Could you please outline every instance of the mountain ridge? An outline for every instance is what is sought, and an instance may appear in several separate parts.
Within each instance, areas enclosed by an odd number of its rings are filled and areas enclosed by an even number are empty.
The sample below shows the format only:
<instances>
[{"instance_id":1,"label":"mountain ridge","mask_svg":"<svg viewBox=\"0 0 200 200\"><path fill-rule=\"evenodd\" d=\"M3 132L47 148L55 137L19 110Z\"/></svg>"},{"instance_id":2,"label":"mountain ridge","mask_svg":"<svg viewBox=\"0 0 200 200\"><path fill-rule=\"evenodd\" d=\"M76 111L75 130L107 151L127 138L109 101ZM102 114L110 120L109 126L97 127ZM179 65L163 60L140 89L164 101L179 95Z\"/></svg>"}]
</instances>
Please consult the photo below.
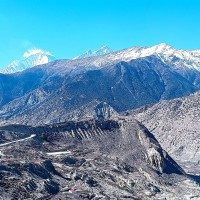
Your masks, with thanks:
<instances>
[{"instance_id":1,"label":"mountain ridge","mask_svg":"<svg viewBox=\"0 0 200 200\"><path fill-rule=\"evenodd\" d=\"M56 60L49 63L30 68L21 72L7 75L2 73L0 76L0 92L1 96L0 101L0 110L2 123L11 123L15 122L28 124L39 123L50 123L63 121L70 118L70 112L72 119L79 113L78 109L81 109L95 100L100 102L104 102L117 112L122 112L149 104L154 104L165 99L171 99L188 95L197 91L200 89L200 71L196 70L192 66L188 67L184 65L185 61L175 58L169 62L162 57L154 54L142 58L141 55L152 54L152 52L171 52L172 47L166 44L161 44L153 47L136 47L98 56L88 57L83 59L65 60ZM91 108L88 108L89 113L93 112ZM35 117L30 114L35 112Z\"/></svg>"},{"instance_id":2,"label":"mountain ridge","mask_svg":"<svg viewBox=\"0 0 200 200\"><path fill-rule=\"evenodd\" d=\"M62 116L62 122L69 113L90 102L96 99L101 102L105 102L118 112L136 108L151 103L155 103L162 99L168 99L187 95L199 89L164 63L158 58L153 56L144 59L142 58L127 62L122 62L115 64L107 65L101 68L88 69L87 66L82 68L75 64L82 62L82 60L64 61L54 61L45 65L32 68L17 75L13 75L17 82L23 85L19 89L12 84L10 92L13 96L13 91L17 90L21 91L22 88L27 87L27 91L23 90L24 93L14 92L15 96L13 97L7 94L11 99L9 100L2 92L1 115L1 119L8 122L11 120L26 123L49 123L52 119L54 122ZM8 91L6 84L2 89ZM8 77L4 75L4 84ZM31 120L31 113L36 113ZM33 78L27 79L28 75Z\"/></svg>"},{"instance_id":3,"label":"mountain ridge","mask_svg":"<svg viewBox=\"0 0 200 200\"><path fill-rule=\"evenodd\" d=\"M193 50L185 50L179 49L177 50L171 46L165 43L160 43L160 44L152 46L145 47L141 47L137 46L116 51L115 51L110 48L106 46L104 46L97 50L93 51L89 50L79 56L72 58L72 60L75 60L88 59L88 61L92 61L95 59L95 63L94 61L93 64L94 66L99 67L102 65L113 62L114 63L121 61L125 61L125 62L129 61L133 59L142 58L153 55L158 56L164 62L173 62L176 69L187 68L189 68L195 70L200 70L200 51L199 49ZM24 52L24 57L27 58L25 55L31 56L38 53L42 54L45 56L49 56L53 58L48 61L43 62L38 64L44 64L51 61L56 59L52 55L51 53L38 49L34 49L36 50L28 50L25 54ZM13 66L14 66L20 61L14 61ZM10 73L5 71L0 71L4 73ZM11 69L11 73L12 73L16 72L14 70L12 71ZM33 65L36 66L37 62ZM20 71L24 70L25 68L23 70L23 67ZM92 57L95 57L93 60ZM12 65L9 67L12 68Z\"/></svg>"},{"instance_id":4,"label":"mountain ridge","mask_svg":"<svg viewBox=\"0 0 200 200\"><path fill-rule=\"evenodd\" d=\"M88 58L86 57L100 56L114 52L114 50L106 46L102 46L101 48L94 51L88 50L82 54L73 58L72 59L72 60L79 59Z\"/></svg>"}]
</instances>

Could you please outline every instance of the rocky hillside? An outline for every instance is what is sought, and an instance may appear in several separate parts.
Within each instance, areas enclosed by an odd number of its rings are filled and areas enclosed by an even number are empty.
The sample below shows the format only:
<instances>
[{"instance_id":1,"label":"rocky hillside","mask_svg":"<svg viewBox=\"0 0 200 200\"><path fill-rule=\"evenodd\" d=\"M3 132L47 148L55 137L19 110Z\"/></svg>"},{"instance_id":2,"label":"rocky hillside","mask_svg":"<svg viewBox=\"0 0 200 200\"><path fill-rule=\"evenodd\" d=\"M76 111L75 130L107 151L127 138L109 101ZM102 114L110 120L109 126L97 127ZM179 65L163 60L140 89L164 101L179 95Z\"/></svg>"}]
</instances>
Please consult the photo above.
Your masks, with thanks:
<instances>
[{"instance_id":1,"label":"rocky hillside","mask_svg":"<svg viewBox=\"0 0 200 200\"><path fill-rule=\"evenodd\" d=\"M46 126L34 127L17 125L13 126L5 126L0 128L0 154L1 158L0 173L0 184L1 196L5 199L91 199L137 199L145 200L156 199L199 199L200 195L197 177L188 176L184 172L168 155L161 147L152 134L142 125L137 121L125 119L119 119L116 121L112 120L96 121L95 120L76 122L70 122Z\"/></svg>"},{"instance_id":2,"label":"rocky hillside","mask_svg":"<svg viewBox=\"0 0 200 200\"><path fill-rule=\"evenodd\" d=\"M164 149L176 160L181 164L189 171L195 171L200 174L199 168L200 158L200 132L199 134L200 126L200 119L199 121L200 111L199 109L200 105L200 93L198 92L189 96L168 101L163 101L150 107L143 107L139 109L130 112L130 115L139 120L148 127L158 140Z\"/></svg>"}]
</instances>

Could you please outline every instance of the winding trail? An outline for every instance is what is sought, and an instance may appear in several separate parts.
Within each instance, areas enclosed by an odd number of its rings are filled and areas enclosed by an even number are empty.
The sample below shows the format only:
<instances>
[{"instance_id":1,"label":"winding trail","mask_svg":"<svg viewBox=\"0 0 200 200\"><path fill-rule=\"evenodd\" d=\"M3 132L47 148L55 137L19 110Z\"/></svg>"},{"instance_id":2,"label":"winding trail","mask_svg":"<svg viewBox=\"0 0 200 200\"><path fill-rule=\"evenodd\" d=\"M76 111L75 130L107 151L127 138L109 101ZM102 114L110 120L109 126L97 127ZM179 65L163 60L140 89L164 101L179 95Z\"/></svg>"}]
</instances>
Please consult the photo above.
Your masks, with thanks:
<instances>
[{"instance_id":1,"label":"winding trail","mask_svg":"<svg viewBox=\"0 0 200 200\"><path fill-rule=\"evenodd\" d=\"M33 134L32 135L26 138L12 141L11 142L7 142L2 144L0 144L0 147L9 145L10 144L11 144L24 141L27 140L28 140L36 136L37 135Z\"/></svg>"}]
</instances>

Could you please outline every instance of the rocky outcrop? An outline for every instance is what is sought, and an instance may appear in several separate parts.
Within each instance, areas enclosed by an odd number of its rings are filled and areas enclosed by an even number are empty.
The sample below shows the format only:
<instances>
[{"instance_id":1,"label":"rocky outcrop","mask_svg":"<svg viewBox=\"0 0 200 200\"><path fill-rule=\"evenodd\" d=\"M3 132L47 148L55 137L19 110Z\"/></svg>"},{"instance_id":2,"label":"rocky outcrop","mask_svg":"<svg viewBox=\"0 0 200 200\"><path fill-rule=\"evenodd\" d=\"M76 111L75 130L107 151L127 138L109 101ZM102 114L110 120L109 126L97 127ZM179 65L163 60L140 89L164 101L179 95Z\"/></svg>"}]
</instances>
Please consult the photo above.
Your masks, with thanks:
<instances>
[{"instance_id":1,"label":"rocky outcrop","mask_svg":"<svg viewBox=\"0 0 200 200\"><path fill-rule=\"evenodd\" d=\"M109 105L105 102L100 102L102 103L97 104L95 108L95 118L98 119L108 119L115 115L117 115L116 111Z\"/></svg>"},{"instance_id":2,"label":"rocky outcrop","mask_svg":"<svg viewBox=\"0 0 200 200\"><path fill-rule=\"evenodd\" d=\"M183 174L184 172L173 159L171 159L167 152L162 149L158 142L153 135L153 134L148 131L144 126L139 123L140 129L140 130L138 133L139 139L141 143L147 151L146 156L147 162L149 162L153 167L161 172L168 173L174 173Z\"/></svg>"}]
</instances>

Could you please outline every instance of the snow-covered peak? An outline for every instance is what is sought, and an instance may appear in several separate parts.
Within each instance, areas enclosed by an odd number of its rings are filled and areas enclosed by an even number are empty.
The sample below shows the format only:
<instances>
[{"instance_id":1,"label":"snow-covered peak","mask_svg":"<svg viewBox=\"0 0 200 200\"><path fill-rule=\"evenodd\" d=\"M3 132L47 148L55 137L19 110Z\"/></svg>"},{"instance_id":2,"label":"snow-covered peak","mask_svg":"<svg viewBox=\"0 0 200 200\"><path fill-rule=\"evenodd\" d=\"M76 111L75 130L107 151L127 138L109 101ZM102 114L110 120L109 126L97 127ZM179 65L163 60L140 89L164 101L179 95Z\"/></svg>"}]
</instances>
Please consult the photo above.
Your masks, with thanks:
<instances>
[{"instance_id":1,"label":"snow-covered peak","mask_svg":"<svg viewBox=\"0 0 200 200\"><path fill-rule=\"evenodd\" d=\"M108 64L115 63L122 61L129 61L135 59L142 58L154 55L160 59L165 63L181 70L181 69L188 68L198 70L200 71L200 50L186 50L176 49L169 45L164 43L163 43L148 47L138 47L138 46L118 51L112 51L108 53L103 50L108 48L104 47L100 48L100 52L101 57L96 55L99 50L92 52L87 60L81 60L78 62L83 63L87 63L87 66L100 67L102 67ZM73 59L73 60L83 58L87 58L82 55L83 57L79 56ZM97 56L98 57L92 57L93 55Z\"/></svg>"},{"instance_id":2,"label":"snow-covered peak","mask_svg":"<svg viewBox=\"0 0 200 200\"><path fill-rule=\"evenodd\" d=\"M160 44L153 46L156 48L158 49L156 50L164 51L162 50L167 50L173 48L171 46L165 43L161 43Z\"/></svg>"},{"instance_id":3,"label":"snow-covered peak","mask_svg":"<svg viewBox=\"0 0 200 200\"><path fill-rule=\"evenodd\" d=\"M93 52L94 55L96 56L103 55L114 52L114 50L106 46L102 46L101 48Z\"/></svg>"},{"instance_id":4,"label":"snow-covered peak","mask_svg":"<svg viewBox=\"0 0 200 200\"><path fill-rule=\"evenodd\" d=\"M78 59L79 59L95 56L99 56L114 52L115 51L110 48L106 46L102 46L101 48L94 51L88 50L82 54L73 58L73 60Z\"/></svg>"},{"instance_id":5,"label":"snow-covered peak","mask_svg":"<svg viewBox=\"0 0 200 200\"><path fill-rule=\"evenodd\" d=\"M89 57L93 56L93 52L91 50L87 50L87 51L80 55L72 59L80 59Z\"/></svg>"},{"instance_id":6,"label":"snow-covered peak","mask_svg":"<svg viewBox=\"0 0 200 200\"><path fill-rule=\"evenodd\" d=\"M8 74L17 72L22 71L24 70L38 65L45 64L51 61L55 60L55 57L49 52L39 49L32 49L30 50L29 50L23 54L24 59L20 60L16 60L12 62L7 66L0 71L1 73Z\"/></svg>"},{"instance_id":7,"label":"snow-covered peak","mask_svg":"<svg viewBox=\"0 0 200 200\"><path fill-rule=\"evenodd\" d=\"M169 53L173 51L174 51L173 47L170 46L170 45L163 43L156 45L151 48L152 49L154 50L154 53L163 53L164 54Z\"/></svg>"}]
</instances>

